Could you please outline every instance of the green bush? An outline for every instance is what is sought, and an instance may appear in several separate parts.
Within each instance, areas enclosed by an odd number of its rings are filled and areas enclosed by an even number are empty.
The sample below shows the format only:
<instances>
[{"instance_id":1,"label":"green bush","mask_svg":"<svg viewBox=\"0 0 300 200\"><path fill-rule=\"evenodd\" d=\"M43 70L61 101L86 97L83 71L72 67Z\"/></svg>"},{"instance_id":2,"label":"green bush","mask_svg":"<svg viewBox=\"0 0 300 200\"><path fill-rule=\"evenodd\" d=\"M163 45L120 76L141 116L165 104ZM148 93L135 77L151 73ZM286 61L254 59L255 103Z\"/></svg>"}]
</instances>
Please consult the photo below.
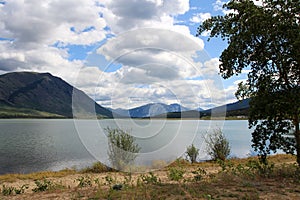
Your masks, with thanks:
<instances>
[{"instance_id":1,"label":"green bush","mask_svg":"<svg viewBox=\"0 0 300 200\"><path fill-rule=\"evenodd\" d=\"M187 147L186 153L187 157L191 162L192 163L196 162L197 158L197 157L199 154L199 149L198 149L192 144L191 146Z\"/></svg>"},{"instance_id":2,"label":"green bush","mask_svg":"<svg viewBox=\"0 0 300 200\"><path fill-rule=\"evenodd\" d=\"M106 177L105 175L105 180L107 184L107 185L111 185L117 181L112 177L113 176L108 175Z\"/></svg>"},{"instance_id":3,"label":"green bush","mask_svg":"<svg viewBox=\"0 0 300 200\"><path fill-rule=\"evenodd\" d=\"M141 148L135 142L135 138L128 133L120 129L115 129L107 128L106 131L108 134L108 153L109 159L113 167L118 170L122 170L126 169L126 167L132 164L136 158Z\"/></svg>"},{"instance_id":4,"label":"green bush","mask_svg":"<svg viewBox=\"0 0 300 200\"><path fill-rule=\"evenodd\" d=\"M25 184L23 185L19 188L14 188L15 195L16 194L21 194L25 192L26 191L24 190L29 188L28 184Z\"/></svg>"},{"instance_id":5,"label":"green bush","mask_svg":"<svg viewBox=\"0 0 300 200\"><path fill-rule=\"evenodd\" d=\"M157 184L161 183L161 181L157 176L152 173L154 172L149 172L149 175L144 175L143 173L140 177L143 183L146 184Z\"/></svg>"},{"instance_id":6,"label":"green bush","mask_svg":"<svg viewBox=\"0 0 300 200\"><path fill-rule=\"evenodd\" d=\"M90 177L86 176L87 177L82 176L76 179L79 183L78 182L78 187L83 187L92 186L92 182Z\"/></svg>"},{"instance_id":7,"label":"green bush","mask_svg":"<svg viewBox=\"0 0 300 200\"><path fill-rule=\"evenodd\" d=\"M10 186L11 187L7 187L4 185L3 184L1 192L3 196L4 195L5 196L12 195L14 190L14 187Z\"/></svg>"},{"instance_id":8,"label":"green bush","mask_svg":"<svg viewBox=\"0 0 300 200\"><path fill-rule=\"evenodd\" d=\"M178 168L172 167L169 169L168 175L169 179L175 181L179 181L183 179L183 176L185 172L182 168Z\"/></svg>"},{"instance_id":9,"label":"green bush","mask_svg":"<svg viewBox=\"0 0 300 200\"><path fill-rule=\"evenodd\" d=\"M108 167L100 162L97 162L95 163L90 167L85 168L81 170L81 172L86 173L100 173L113 171L113 169L109 167Z\"/></svg>"},{"instance_id":10,"label":"green bush","mask_svg":"<svg viewBox=\"0 0 300 200\"><path fill-rule=\"evenodd\" d=\"M195 174L194 179L194 181L201 181L207 174L206 170L202 168L198 168L197 170L191 172L194 174Z\"/></svg>"},{"instance_id":11,"label":"green bush","mask_svg":"<svg viewBox=\"0 0 300 200\"><path fill-rule=\"evenodd\" d=\"M36 180L34 181L37 187L31 190L34 192L40 192L48 190L52 188L52 182L46 179L42 180L44 181Z\"/></svg>"},{"instance_id":12,"label":"green bush","mask_svg":"<svg viewBox=\"0 0 300 200\"><path fill-rule=\"evenodd\" d=\"M214 129L212 133L208 134L206 138L205 139L206 145L207 143L207 148L206 150L213 160L220 160L224 161L229 156L230 152L230 148L228 140L226 139L221 130L222 129Z\"/></svg>"}]
</instances>

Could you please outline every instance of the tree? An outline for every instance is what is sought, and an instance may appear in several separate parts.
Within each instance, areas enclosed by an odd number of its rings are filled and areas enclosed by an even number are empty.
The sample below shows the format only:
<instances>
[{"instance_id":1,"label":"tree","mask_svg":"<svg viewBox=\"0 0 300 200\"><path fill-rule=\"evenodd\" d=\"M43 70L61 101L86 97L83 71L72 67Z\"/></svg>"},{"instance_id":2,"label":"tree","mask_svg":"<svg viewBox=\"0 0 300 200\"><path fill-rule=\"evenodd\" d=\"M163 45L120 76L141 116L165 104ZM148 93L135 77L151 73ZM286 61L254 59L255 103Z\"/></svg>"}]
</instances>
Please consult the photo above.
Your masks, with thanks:
<instances>
[{"instance_id":1,"label":"tree","mask_svg":"<svg viewBox=\"0 0 300 200\"><path fill-rule=\"evenodd\" d=\"M113 167L118 170L123 170L129 165L133 163L137 156L141 148L136 143L135 145L135 140L133 136L132 136L126 132L120 129L116 129L106 128L106 130L105 130L108 134L108 153L109 159Z\"/></svg>"},{"instance_id":2,"label":"tree","mask_svg":"<svg viewBox=\"0 0 300 200\"><path fill-rule=\"evenodd\" d=\"M194 145L193 143L191 146L187 147L186 154L189 159L191 162L191 163L195 163L197 159L197 157L199 154L199 149L197 149Z\"/></svg>"},{"instance_id":3,"label":"tree","mask_svg":"<svg viewBox=\"0 0 300 200\"><path fill-rule=\"evenodd\" d=\"M266 162L267 155L271 152L276 152L279 148L287 153L297 153L297 163L300 165L300 136L299 127L300 105L300 69L299 65L300 53L300 0L262 0L262 5L259 5L250 0L232 0L224 5L224 9L228 9L233 11L223 16L215 16L205 21L199 26L197 34L198 36L205 31L210 31L210 38L215 37L220 37L228 42L228 46L222 53L220 57L220 73L225 79L241 73L243 69L250 69L247 81L240 84L236 96L243 98L247 97L251 98L249 114L249 127L255 127L252 137L253 147L261 155L262 161ZM294 137L288 136L291 132Z\"/></svg>"},{"instance_id":4,"label":"tree","mask_svg":"<svg viewBox=\"0 0 300 200\"><path fill-rule=\"evenodd\" d=\"M205 140L207 147L207 153L210 155L213 160L221 160L225 161L225 159L229 156L230 152L230 148L228 140L226 139L221 130L222 129L214 129L212 133L208 134L205 139Z\"/></svg>"}]
</instances>

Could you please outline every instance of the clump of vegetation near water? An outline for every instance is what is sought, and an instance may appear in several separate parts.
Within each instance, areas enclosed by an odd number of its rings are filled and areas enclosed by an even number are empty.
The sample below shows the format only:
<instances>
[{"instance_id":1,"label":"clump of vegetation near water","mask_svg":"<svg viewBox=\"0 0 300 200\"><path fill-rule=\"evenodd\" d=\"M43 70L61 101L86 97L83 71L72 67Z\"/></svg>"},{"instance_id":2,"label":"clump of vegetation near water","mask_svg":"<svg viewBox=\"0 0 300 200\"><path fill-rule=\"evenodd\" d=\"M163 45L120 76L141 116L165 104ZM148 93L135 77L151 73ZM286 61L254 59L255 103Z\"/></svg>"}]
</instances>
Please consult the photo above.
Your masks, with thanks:
<instances>
[{"instance_id":1,"label":"clump of vegetation near water","mask_svg":"<svg viewBox=\"0 0 300 200\"><path fill-rule=\"evenodd\" d=\"M225 160L230 154L230 147L229 142L222 132L221 129L217 128L219 129L214 129L212 133L207 134L206 138L205 136L205 141L207 145L206 153L207 152L209 156L210 155L213 160L220 160L225 161Z\"/></svg>"}]
</instances>

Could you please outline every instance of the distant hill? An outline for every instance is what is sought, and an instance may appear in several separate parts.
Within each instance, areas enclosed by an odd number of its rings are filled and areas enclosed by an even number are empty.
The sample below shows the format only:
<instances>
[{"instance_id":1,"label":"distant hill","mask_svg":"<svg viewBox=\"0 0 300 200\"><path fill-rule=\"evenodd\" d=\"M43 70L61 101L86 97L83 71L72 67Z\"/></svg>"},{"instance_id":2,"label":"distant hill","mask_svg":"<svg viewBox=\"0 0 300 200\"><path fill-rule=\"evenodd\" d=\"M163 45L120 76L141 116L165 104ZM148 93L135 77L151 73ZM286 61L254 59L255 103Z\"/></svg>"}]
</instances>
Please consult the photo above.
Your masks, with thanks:
<instances>
[{"instance_id":1,"label":"distant hill","mask_svg":"<svg viewBox=\"0 0 300 200\"><path fill-rule=\"evenodd\" d=\"M9 74L0 75L0 117L62 117L73 118L73 113L72 104L73 102L74 109L77 113L77 115L85 116L90 115L96 112L99 117L112 117L112 112L101 106L96 103L82 91L77 89L58 77L53 76L49 73L19 72L7 73Z\"/></svg>"},{"instance_id":2,"label":"distant hill","mask_svg":"<svg viewBox=\"0 0 300 200\"><path fill-rule=\"evenodd\" d=\"M229 117L236 116L248 116L249 104L250 99L244 99L246 100L239 101L232 103L216 107L211 109L203 110L197 111L199 110L191 110L180 112L170 112L166 114L162 115L157 115L153 117L156 118L166 118L164 117L171 118L198 118L208 116L208 117L212 115L216 117L221 116L225 116Z\"/></svg>"},{"instance_id":3,"label":"distant hill","mask_svg":"<svg viewBox=\"0 0 300 200\"><path fill-rule=\"evenodd\" d=\"M117 109L111 109L112 112L116 114L113 116L117 118L121 117L128 118L128 117L135 118L150 118L148 117L157 118L199 118L205 116L210 116L212 115L216 117L221 116L225 116L229 117L234 116L248 116L249 103L250 99L244 99L246 100L239 101L232 103L220 106L210 109L204 110L200 108L193 110L183 107L178 104L174 104L168 105L161 103L156 103L148 104L128 110L119 108Z\"/></svg>"},{"instance_id":4,"label":"distant hill","mask_svg":"<svg viewBox=\"0 0 300 200\"><path fill-rule=\"evenodd\" d=\"M198 108L194 110L200 111L204 111L205 110L201 108Z\"/></svg>"},{"instance_id":5,"label":"distant hill","mask_svg":"<svg viewBox=\"0 0 300 200\"><path fill-rule=\"evenodd\" d=\"M230 116L247 115L248 113L250 99L245 99L243 100L232 103L220 106L210 109L202 111L202 114L206 115L210 115L213 113L214 116L223 115L224 117L224 113L226 110L226 116Z\"/></svg>"},{"instance_id":6,"label":"distant hill","mask_svg":"<svg viewBox=\"0 0 300 200\"><path fill-rule=\"evenodd\" d=\"M171 104L169 105L161 103L150 103L152 104L148 104L138 107L127 110L125 109L113 109L112 111L121 117L141 118L151 117L168 113L176 112L180 112L190 110L178 104Z\"/></svg>"}]
</instances>

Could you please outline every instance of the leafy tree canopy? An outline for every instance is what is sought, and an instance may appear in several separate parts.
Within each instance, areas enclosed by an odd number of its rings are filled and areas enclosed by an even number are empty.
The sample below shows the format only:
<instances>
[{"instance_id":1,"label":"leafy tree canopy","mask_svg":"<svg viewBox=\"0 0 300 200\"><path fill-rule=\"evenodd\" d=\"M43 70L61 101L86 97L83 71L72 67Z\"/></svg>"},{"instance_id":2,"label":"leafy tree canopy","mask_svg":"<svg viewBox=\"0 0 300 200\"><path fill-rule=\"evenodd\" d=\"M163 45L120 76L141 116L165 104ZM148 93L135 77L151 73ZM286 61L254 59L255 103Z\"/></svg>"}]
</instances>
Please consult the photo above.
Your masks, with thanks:
<instances>
[{"instance_id":1,"label":"leafy tree canopy","mask_svg":"<svg viewBox=\"0 0 300 200\"><path fill-rule=\"evenodd\" d=\"M262 0L257 3L251 0L232 0L223 6L232 12L223 16L215 16L207 20L199 26L197 35L199 36L205 31L210 31L210 38L215 37L220 37L228 42L228 46L222 53L220 57L220 72L223 78L228 78L241 73L243 69L250 69L247 81L239 84L239 88L235 95L239 98L247 98L251 96L249 118L249 127L256 127L252 135L253 148L257 150L265 162L266 155L279 149L289 153L297 153L297 161L300 166L300 136L299 127L300 105L300 69L299 65L300 59L300 0Z\"/></svg>"}]
</instances>

